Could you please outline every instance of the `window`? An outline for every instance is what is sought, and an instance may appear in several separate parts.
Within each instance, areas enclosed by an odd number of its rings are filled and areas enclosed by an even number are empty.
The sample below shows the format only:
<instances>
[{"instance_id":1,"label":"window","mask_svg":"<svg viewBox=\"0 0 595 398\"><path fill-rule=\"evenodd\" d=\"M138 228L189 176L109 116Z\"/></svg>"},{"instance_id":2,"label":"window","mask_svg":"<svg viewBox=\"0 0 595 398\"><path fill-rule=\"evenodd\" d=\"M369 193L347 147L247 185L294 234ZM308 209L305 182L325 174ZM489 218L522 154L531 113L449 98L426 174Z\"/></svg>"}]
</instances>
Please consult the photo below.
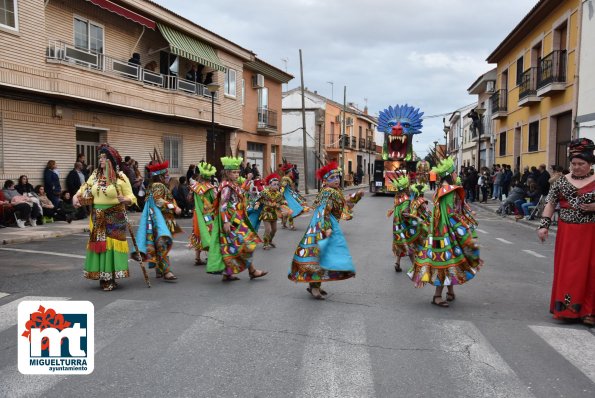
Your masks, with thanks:
<instances>
[{"instance_id":1,"label":"window","mask_svg":"<svg viewBox=\"0 0 595 398\"><path fill-rule=\"evenodd\" d=\"M262 88L258 89L258 106L259 108L268 109L268 88L264 87L266 88Z\"/></svg>"},{"instance_id":2,"label":"window","mask_svg":"<svg viewBox=\"0 0 595 398\"><path fill-rule=\"evenodd\" d=\"M533 152L538 151L539 143L539 123L540 122L536 121L529 124L528 150L529 152Z\"/></svg>"},{"instance_id":3,"label":"window","mask_svg":"<svg viewBox=\"0 0 595 398\"><path fill-rule=\"evenodd\" d=\"M164 159L169 161L169 169L179 169L181 164L181 139L178 137L168 136L163 137L164 147Z\"/></svg>"},{"instance_id":4,"label":"window","mask_svg":"<svg viewBox=\"0 0 595 398\"><path fill-rule=\"evenodd\" d=\"M98 54L103 54L103 44L104 40L103 27L93 22L75 16L74 23L74 43L76 48L86 50Z\"/></svg>"},{"instance_id":5,"label":"window","mask_svg":"<svg viewBox=\"0 0 595 398\"><path fill-rule=\"evenodd\" d=\"M18 5L17 0L0 0L0 27L6 27L12 30L18 30Z\"/></svg>"},{"instance_id":6,"label":"window","mask_svg":"<svg viewBox=\"0 0 595 398\"><path fill-rule=\"evenodd\" d=\"M245 81L246 80L242 79L241 94L241 104L244 105L245 105Z\"/></svg>"},{"instance_id":7,"label":"window","mask_svg":"<svg viewBox=\"0 0 595 398\"><path fill-rule=\"evenodd\" d=\"M523 57L521 57L517 60L516 69L516 84L519 85L522 83L522 78L524 70L523 69Z\"/></svg>"},{"instance_id":8,"label":"window","mask_svg":"<svg viewBox=\"0 0 595 398\"><path fill-rule=\"evenodd\" d=\"M501 134L500 132L499 143L499 156L505 156L506 154L506 132L502 132Z\"/></svg>"},{"instance_id":9,"label":"window","mask_svg":"<svg viewBox=\"0 0 595 398\"><path fill-rule=\"evenodd\" d=\"M336 123L332 122L330 124L330 133L329 142L331 147L336 147L334 135L335 129L335 124Z\"/></svg>"},{"instance_id":10,"label":"window","mask_svg":"<svg viewBox=\"0 0 595 398\"><path fill-rule=\"evenodd\" d=\"M236 96L236 71L232 69L228 68L226 73L225 76L225 84L224 82L225 95L226 95L234 97Z\"/></svg>"}]
</instances>

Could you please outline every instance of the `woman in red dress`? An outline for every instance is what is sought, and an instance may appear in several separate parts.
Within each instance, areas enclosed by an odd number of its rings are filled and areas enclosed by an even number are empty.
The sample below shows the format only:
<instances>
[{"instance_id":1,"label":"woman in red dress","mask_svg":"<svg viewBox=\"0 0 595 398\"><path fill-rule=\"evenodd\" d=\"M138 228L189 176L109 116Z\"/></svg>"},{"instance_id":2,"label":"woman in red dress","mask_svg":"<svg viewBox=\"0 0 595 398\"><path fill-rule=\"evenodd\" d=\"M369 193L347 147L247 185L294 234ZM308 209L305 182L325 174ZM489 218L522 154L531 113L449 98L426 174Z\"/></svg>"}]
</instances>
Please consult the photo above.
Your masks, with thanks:
<instances>
[{"instance_id":1,"label":"woman in red dress","mask_svg":"<svg viewBox=\"0 0 595 398\"><path fill-rule=\"evenodd\" d=\"M556 319L580 320L589 327L595 326L595 244L595 177L591 169L595 161L593 141L585 138L578 138L569 143L569 152L571 172L555 181L549 191L538 232L541 241L545 241L557 202L560 204L560 216L555 246L554 273L550 311Z\"/></svg>"}]
</instances>

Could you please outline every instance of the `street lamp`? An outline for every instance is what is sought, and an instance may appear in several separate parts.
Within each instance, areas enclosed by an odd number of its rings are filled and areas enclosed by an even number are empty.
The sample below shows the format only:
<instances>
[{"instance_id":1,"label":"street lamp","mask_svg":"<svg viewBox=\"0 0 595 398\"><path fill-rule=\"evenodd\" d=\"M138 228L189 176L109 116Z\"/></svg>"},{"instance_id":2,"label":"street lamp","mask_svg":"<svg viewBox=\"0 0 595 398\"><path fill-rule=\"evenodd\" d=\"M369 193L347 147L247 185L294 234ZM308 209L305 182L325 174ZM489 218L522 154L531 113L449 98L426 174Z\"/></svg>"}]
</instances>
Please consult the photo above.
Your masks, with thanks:
<instances>
[{"instance_id":1,"label":"street lamp","mask_svg":"<svg viewBox=\"0 0 595 398\"><path fill-rule=\"evenodd\" d=\"M444 132L444 136L446 148L445 152L445 156L449 155L448 154L448 134L450 130L450 127L445 125L444 126L443 130ZM444 124L444 119L443 122Z\"/></svg>"},{"instance_id":2,"label":"street lamp","mask_svg":"<svg viewBox=\"0 0 595 398\"><path fill-rule=\"evenodd\" d=\"M216 143L215 120L214 108L215 100L215 95L218 90L220 86L219 84L213 82L206 85L207 90L211 93L212 103L212 116L211 135L213 142L213 159L215 159L216 155Z\"/></svg>"}]
</instances>

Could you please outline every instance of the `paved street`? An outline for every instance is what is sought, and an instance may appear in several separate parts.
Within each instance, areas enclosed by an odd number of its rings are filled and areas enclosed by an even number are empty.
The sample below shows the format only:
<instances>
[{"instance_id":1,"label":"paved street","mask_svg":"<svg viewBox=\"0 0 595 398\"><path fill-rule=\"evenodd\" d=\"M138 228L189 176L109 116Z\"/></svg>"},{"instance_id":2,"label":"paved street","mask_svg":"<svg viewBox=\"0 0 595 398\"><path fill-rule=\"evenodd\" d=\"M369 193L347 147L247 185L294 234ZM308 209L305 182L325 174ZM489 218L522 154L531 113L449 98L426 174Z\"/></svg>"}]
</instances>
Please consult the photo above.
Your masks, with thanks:
<instances>
[{"instance_id":1,"label":"paved street","mask_svg":"<svg viewBox=\"0 0 595 398\"><path fill-rule=\"evenodd\" d=\"M448 309L430 305L433 288L415 289L405 273L394 273L391 249L391 222L384 217L393 197L367 196L356 206L354 220L341 223L357 266L357 278L324 286L330 294L325 302L313 300L305 291L306 285L289 283L286 276L291 256L308 222L307 217L296 220L297 233L281 229L276 238L277 248L267 252L256 251L255 264L271 272L266 278L250 281L246 272L238 282L224 283L193 264L193 252L185 248L191 220L181 220L187 232L176 238L171 258L179 282L173 285L152 278L153 288L146 289L137 263L130 262L131 276L112 292L99 291L98 283L82 279L82 264L86 239L84 233L0 247L0 397L58 396L297 397L594 397L595 393L595 332L579 324L564 324L552 319L548 311L553 264L554 233L546 244L538 243L533 225L502 218L484 208L476 207L484 266L475 279L456 290L457 298ZM16 305L31 296L50 299L90 300L95 305L95 371L89 376L22 376L17 369Z\"/></svg>"}]
</instances>

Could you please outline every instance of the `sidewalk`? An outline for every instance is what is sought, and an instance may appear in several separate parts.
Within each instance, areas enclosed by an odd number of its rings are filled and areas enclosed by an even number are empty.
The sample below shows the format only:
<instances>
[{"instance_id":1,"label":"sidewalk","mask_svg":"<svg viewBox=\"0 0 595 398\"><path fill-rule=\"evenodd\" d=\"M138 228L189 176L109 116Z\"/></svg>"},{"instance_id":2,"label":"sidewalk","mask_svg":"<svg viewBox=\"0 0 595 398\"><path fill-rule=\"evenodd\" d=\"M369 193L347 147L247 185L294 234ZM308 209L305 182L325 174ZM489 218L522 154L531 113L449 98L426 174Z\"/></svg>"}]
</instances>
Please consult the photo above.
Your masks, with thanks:
<instances>
[{"instance_id":1,"label":"sidewalk","mask_svg":"<svg viewBox=\"0 0 595 398\"><path fill-rule=\"evenodd\" d=\"M9 227L0 229L0 245L4 245L29 242L33 241L84 233L89 233L89 218L82 220L76 220L69 224L63 221L59 221L34 227L26 226L25 228ZM135 232L141 212L130 213L129 211L128 216ZM365 183L364 185L352 186L345 188L346 193L360 189L364 189L368 194L368 187ZM319 191L310 188L308 196L301 192L307 199L313 199Z\"/></svg>"}]
</instances>

